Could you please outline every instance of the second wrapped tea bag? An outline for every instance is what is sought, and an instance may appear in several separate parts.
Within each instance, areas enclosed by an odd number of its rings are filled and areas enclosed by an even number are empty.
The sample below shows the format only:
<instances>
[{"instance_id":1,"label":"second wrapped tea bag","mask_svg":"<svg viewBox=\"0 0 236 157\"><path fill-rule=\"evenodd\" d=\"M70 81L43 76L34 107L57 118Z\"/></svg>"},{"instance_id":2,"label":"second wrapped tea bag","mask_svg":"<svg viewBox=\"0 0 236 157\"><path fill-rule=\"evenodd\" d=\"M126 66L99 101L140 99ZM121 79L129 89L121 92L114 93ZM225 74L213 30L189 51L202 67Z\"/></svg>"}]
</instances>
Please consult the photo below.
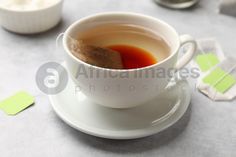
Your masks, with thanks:
<instances>
[{"instance_id":1,"label":"second wrapped tea bag","mask_svg":"<svg viewBox=\"0 0 236 157\"><path fill-rule=\"evenodd\" d=\"M225 59L225 57L221 47L217 41L213 39L202 39L197 41L198 45L198 49L193 61L192 62L192 66L195 67L199 68L202 74L206 72L219 63Z\"/></svg>"},{"instance_id":2,"label":"second wrapped tea bag","mask_svg":"<svg viewBox=\"0 0 236 157\"><path fill-rule=\"evenodd\" d=\"M231 100L236 97L236 59L232 57L228 58L227 58L220 63L215 67L210 70L199 78L197 85L197 88L203 93L213 100L217 101L230 100Z\"/></svg>"}]
</instances>

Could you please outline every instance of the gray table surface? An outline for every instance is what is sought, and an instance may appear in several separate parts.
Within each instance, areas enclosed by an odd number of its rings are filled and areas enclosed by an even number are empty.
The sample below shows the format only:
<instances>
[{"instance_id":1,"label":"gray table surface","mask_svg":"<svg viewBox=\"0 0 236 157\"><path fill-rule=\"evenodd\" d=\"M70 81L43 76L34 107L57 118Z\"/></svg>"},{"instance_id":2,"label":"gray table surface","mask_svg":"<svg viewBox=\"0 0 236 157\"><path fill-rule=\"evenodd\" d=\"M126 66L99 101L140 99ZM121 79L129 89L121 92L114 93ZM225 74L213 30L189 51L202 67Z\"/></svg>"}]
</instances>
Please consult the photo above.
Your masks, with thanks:
<instances>
[{"instance_id":1,"label":"gray table surface","mask_svg":"<svg viewBox=\"0 0 236 157\"><path fill-rule=\"evenodd\" d=\"M59 26L52 30L45 33L32 36L17 35L0 28L0 100L19 90L25 90L31 93L36 97L36 101L35 105L16 116L8 116L0 111L0 157L12 157L16 156L21 157L62 157L67 156L71 157L80 156L147 156L174 157L178 156L183 157L198 157L202 156L215 157L236 157L236 102L213 102L192 88L192 93L191 109L185 115L177 124L162 133L149 137L137 140L123 141L106 140L90 136L77 131L71 128L59 119L53 111L46 95L42 94L35 85L35 74L40 65L48 61L63 61L63 52L55 49L55 40L58 34L63 31L73 22L85 16L100 12L109 11L127 11L143 13L149 15L162 19L174 26L179 33L188 33L197 38L215 37L221 44L226 54L235 56L236 48L235 40L236 30L236 18L217 14L217 10L219 3L217 0L202 0L199 5L192 9L183 11L175 11L159 7L149 0L66 0L64 5L63 20ZM193 87L196 80L190 80L191 87Z\"/></svg>"}]
</instances>

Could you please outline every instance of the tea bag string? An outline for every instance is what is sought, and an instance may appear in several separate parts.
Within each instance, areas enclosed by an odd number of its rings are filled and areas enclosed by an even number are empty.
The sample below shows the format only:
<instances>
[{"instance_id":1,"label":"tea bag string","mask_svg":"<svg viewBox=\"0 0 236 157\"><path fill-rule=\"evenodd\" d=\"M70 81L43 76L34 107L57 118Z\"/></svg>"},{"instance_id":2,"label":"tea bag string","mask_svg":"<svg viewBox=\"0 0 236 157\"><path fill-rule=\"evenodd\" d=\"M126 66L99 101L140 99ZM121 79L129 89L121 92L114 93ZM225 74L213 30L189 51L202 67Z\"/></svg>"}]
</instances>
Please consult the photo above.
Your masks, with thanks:
<instances>
[{"instance_id":1,"label":"tea bag string","mask_svg":"<svg viewBox=\"0 0 236 157\"><path fill-rule=\"evenodd\" d=\"M71 44L71 46L75 49L76 49L80 47L82 47L80 46L84 43L80 40L78 40L68 35L65 36L67 37L73 42L76 42L76 44ZM62 37L66 35L64 34L66 33L61 33L57 36L56 41L56 47L58 50L59 46L59 41L61 38Z\"/></svg>"}]
</instances>

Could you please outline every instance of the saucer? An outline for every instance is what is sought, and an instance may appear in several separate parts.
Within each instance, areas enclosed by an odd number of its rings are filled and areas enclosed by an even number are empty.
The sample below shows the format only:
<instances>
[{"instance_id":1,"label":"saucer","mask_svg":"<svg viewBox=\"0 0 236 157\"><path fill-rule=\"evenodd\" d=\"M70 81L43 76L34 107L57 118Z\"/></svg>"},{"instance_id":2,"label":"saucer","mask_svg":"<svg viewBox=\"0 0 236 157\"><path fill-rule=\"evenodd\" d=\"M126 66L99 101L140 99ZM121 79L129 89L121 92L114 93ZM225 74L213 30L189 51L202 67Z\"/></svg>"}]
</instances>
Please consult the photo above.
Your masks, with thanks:
<instances>
[{"instance_id":1,"label":"saucer","mask_svg":"<svg viewBox=\"0 0 236 157\"><path fill-rule=\"evenodd\" d=\"M174 85L170 87L161 94L151 101L147 103L140 106L128 109L114 109L101 106L93 103L84 95L80 92L75 93L75 85L71 79L69 79L68 85L60 94L54 95L49 96L52 106L57 115L66 123L72 127L78 130L87 134L103 138L114 139L132 139L144 137L152 135L164 130L177 122L184 114L188 108L190 103L191 95L190 89L189 85L187 81L180 81Z\"/></svg>"}]
</instances>

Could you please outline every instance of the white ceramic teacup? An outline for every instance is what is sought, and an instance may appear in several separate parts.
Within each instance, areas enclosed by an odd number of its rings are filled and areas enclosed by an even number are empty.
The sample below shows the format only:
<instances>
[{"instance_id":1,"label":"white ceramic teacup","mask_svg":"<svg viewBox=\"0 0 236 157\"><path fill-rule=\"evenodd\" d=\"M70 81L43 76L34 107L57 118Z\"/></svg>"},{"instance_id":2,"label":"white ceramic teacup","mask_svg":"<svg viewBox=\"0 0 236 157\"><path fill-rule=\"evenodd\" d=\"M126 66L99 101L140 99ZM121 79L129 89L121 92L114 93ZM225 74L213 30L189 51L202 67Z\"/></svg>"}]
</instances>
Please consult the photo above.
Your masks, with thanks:
<instances>
[{"instance_id":1,"label":"white ceramic teacup","mask_svg":"<svg viewBox=\"0 0 236 157\"><path fill-rule=\"evenodd\" d=\"M130 108L142 104L154 98L167 87L170 78L166 76L164 77L158 77L152 74L160 69L167 71L170 69L175 69L177 70L183 67L192 59L197 47L195 40L190 35L180 35L171 26L164 22L155 18L149 16L132 13L110 12L112 13L105 13L93 15L79 20L70 26L66 31L63 38L63 46L66 52L66 64L71 77L77 86L77 90L81 90L87 97L96 103L107 107L116 108ZM157 33L170 45L170 55L162 61L150 66L138 69L120 70L108 69L90 65L73 56L69 49L69 45L70 41L68 36L76 38L78 33L87 30L100 24L104 24L105 23L121 23L132 24L144 27ZM185 44L189 44L188 50L182 57L178 58L179 49Z\"/></svg>"}]
</instances>

